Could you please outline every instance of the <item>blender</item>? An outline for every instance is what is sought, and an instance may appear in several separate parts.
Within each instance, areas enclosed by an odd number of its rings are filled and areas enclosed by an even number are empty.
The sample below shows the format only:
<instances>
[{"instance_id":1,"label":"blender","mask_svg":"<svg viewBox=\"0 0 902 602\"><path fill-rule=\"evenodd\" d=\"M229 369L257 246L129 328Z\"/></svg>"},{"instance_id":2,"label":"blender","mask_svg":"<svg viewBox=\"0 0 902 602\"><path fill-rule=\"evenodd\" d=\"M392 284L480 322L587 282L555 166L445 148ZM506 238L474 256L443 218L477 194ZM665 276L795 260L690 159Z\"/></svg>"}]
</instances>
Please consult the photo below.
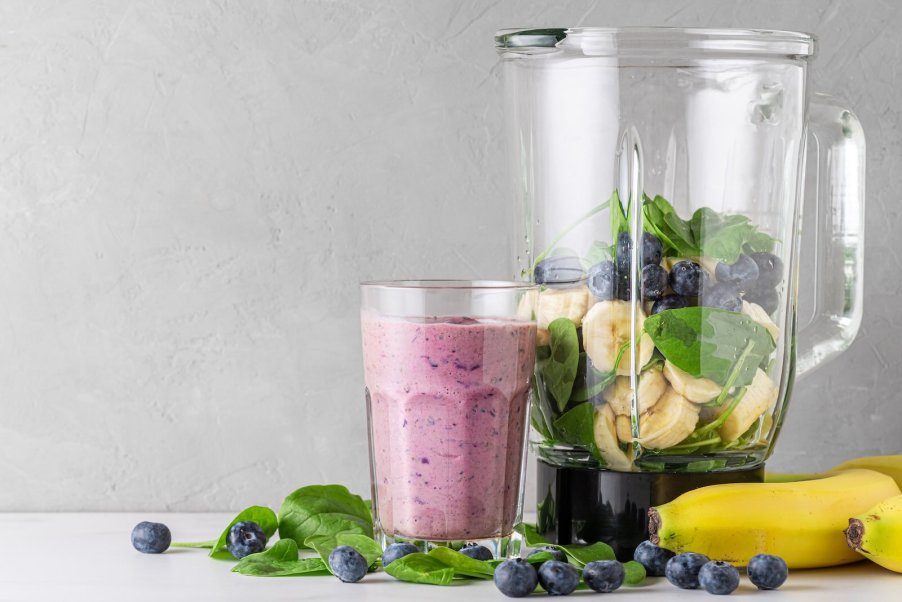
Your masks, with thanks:
<instances>
[{"instance_id":1,"label":"blender","mask_svg":"<svg viewBox=\"0 0 902 602\"><path fill-rule=\"evenodd\" d=\"M560 544L605 541L624 560L647 535L647 510L694 488L726 482L761 481L786 412L796 377L843 351L855 337L861 319L865 148L861 126L852 112L828 96L808 93L807 74L815 43L809 34L782 31L652 28L573 28L499 31L495 38L505 87L505 113L515 191L524 221L519 256L522 276L538 283L536 370L532 394L531 445L538 462L537 528L541 535ZM815 311L803 318L797 311L800 283Z\"/></svg>"}]
</instances>

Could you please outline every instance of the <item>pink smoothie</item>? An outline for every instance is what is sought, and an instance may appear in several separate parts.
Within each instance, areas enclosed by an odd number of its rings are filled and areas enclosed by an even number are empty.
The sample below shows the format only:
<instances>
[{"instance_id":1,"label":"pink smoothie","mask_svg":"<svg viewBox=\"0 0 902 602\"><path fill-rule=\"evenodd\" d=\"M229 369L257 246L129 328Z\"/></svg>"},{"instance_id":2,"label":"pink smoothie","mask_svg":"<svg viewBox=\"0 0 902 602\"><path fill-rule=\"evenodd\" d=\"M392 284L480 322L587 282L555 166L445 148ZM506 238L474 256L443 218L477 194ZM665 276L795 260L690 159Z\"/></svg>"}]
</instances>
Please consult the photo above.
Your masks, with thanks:
<instances>
[{"instance_id":1,"label":"pink smoothie","mask_svg":"<svg viewBox=\"0 0 902 602\"><path fill-rule=\"evenodd\" d=\"M420 321L364 316L362 323L365 376L369 405L373 484L378 524L387 535L434 540L470 540L510 535L518 506L528 395L534 360L535 324L510 321L477 321L467 318L440 318Z\"/></svg>"}]
</instances>

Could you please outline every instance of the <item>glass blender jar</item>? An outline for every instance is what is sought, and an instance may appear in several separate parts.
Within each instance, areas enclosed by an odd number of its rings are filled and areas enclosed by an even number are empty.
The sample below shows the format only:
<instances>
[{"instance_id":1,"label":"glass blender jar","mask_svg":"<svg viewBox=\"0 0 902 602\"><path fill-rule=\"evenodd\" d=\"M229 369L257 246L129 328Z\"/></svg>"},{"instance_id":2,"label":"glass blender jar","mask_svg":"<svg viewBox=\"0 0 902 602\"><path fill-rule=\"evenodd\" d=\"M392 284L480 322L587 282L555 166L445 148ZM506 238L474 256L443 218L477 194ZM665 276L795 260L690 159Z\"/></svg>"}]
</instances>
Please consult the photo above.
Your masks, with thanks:
<instances>
[{"instance_id":1,"label":"glass blender jar","mask_svg":"<svg viewBox=\"0 0 902 602\"><path fill-rule=\"evenodd\" d=\"M865 150L861 126L851 111L823 95L809 95L806 72L815 47L810 34L774 31L644 28L502 30L495 36L505 85L505 108L517 198L526 217L521 273L541 286L535 311L538 330L530 441L538 460L538 531L556 543L607 541L623 559L647 536L647 510L693 488L716 483L763 480L763 463L772 452L797 376L846 349L856 334L861 318ZM800 281L817 309L803 320L796 311ZM807 249L799 261L803 230Z\"/></svg>"}]
</instances>

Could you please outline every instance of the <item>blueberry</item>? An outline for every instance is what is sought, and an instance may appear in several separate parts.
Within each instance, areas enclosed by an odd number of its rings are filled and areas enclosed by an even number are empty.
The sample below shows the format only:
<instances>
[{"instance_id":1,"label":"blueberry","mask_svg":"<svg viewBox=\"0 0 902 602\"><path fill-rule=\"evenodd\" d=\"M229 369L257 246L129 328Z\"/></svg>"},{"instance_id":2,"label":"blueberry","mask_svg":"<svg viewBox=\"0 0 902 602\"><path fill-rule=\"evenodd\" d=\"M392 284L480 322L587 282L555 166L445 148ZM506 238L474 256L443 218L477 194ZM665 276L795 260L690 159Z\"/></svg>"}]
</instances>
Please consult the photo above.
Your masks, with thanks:
<instances>
[{"instance_id":1,"label":"blueberry","mask_svg":"<svg viewBox=\"0 0 902 602\"><path fill-rule=\"evenodd\" d=\"M615 560L601 560L587 563L583 570L583 577L587 586L593 590L600 593L609 593L619 588L623 583L625 576L624 566L619 562Z\"/></svg>"},{"instance_id":2,"label":"blueberry","mask_svg":"<svg viewBox=\"0 0 902 602\"><path fill-rule=\"evenodd\" d=\"M137 524L133 529L131 533L131 541L134 548L140 552L145 553L161 553L169 548L171 541L171 533L168 527L161 523L156 523L144 521Z\"/></svg>"},{"instance_id":3,"label":"blueberry","mask_svg":"<svg viewBox=\"0 0 902 602\"><path fill-rule=\"evenodd\" d=\"M711 560L705 555L690 552L677 555L669 560L665 567L665 575L668 581L674 585L682 589L696 589L700 586L698 576L701 568Z\"/></svg>"},{"instance_id":4,"label":"blueberry","mask_svg":"<svg viewBox=\"0 0 902 602\"><path fill-rule=\"evenodd\" d=\"M706 279L706 274L699 264L692 261L685 260L677 263L672 267L670 274L670 285L674 292L681 295L689 297L694 297L698 295L700 290Z\"/></svg>"},{"instance_id":5,"label":"blueberry","mask_svg":"<svg viewBox=\"0 0 902 602\"><path fill-rule=\"evenodd\" d=\"M712 594L725 595L732 593L739 586L740 576L738 570L729 563L721 561L709 561L700 568L698 577L700 585L708 592Z\"/></svg>"},{"instance_id":6,"label":"blueberry","mask_svg":"<svg viewBox=\"0 0 902 602\"><path fill-rule=\"evenodd\" d=\"M395 560L419 551L417 547L412 544L404 542L398 542L388 546L383 553L382 558L382 562L383 566L386 566Z\"/></svg>"},{"instance_id":7,"label":"blueberry","mask_svg":"<svg viewBox=\"0 0 902 602\"><path fill-rule=\"evenodd\" d=\"M668 310L685 308L689 306L688 300L681 295L671 294L662 297L652 305L651 314L652 315Z\"/></svg>"},{"instance_id":8,"label":"blueberry","mask_svg":"<svg viewBox=\"0 0 902 602\"><path fill-rule=\"evenodd\" d=\"M492 553L487 547L477 544L469 544L460 549L460 552L465 555L476 560L486 561L487 560L493 560L494 557Z\"/></svg>"},{"instance_id":9,"label":"blueberry","mask_svg":"<svg viewBox=\"0 0 902 602\"><path fill-rule=\"evenodd\" d=\"M734 264L718 263L715 269L715 276L718 282L722 282L732 284L743 290L747 288L757 280L759 275L759 269L757 264L752 258L741 253Z\"/></svg>"},{"instance_id":10,"label":"blueberry","mask_svg":"<svg viewBox=\"0 0 902 602\"><path fill-rule=\"evenodd\" d=\"M701 291L700 304L707 307L717 308L735 312L742 312L742 299L738 289L733 285L728 283L718 282L716 284L706 287Z\"/></svg>"},{"instance_id":11,"label":"blueberry","mask_svg":"<svg viewBox=\"0 0 902 602\"><path fill-rule=\"evenodd\" d=\"M349 583L356 582L362 579L367 572L368 566L366 559L355 549L346 545L335 547L329 556L329 565L334 575L344 582Z\"/></svg>"},{"instance_id":12,"label":"blueberry","mask_svg":"<svg viewBox=\"0 0 902 602\"><path fill-rule=\"evenodd\" d=\"M259 552L265 548L267 540L266 535L257 523L252 521L237 522L230 528L227 540L227 547L229 551L235 558L239 559L251 554Z\"/></svg>"},{"instance_id":13,"label":"blueberry","mask_svg":"<svg viewBox=\"0 0 902 602\"><path fill-rule=\"evenodd\" d=\"M616 248L616 261L617 271L621 274L627 274L630 272L631 264L632 241L628 232L620 232L617 239Z\"/></svg>"},{"instance_id":14,"label":"blueberry","mask_svg":"<svg viewBox=\"0 0 902 602\"><path fill-rule=\"evenodd\" d=\"M767 554L758 554L750 559L747 569L749 580L760 589L769 590L778 588L786 581L788 574L788 568L786 563L781 557Z\"/></svg>"},{"instance_id":15,"label":"blueberry","mask_svg":"<svg viewBox=\"0 0 902 602\"><path fill-rule=\"evenodd\" d=\"M585 276L580 259L575 256L552 256L544 259L537 264L534 270L534 283L554 287L567 287L579 284Z\"/></svg>"},{"instance_id":16,"label":"blueberry","mask_svg":"<svg viewBox=\"0 0 902 602\"><path fill-rule=\"evenodd\" d=\"M589 290L592 295L601 300L611 300L616 296L619 279L617 273L614 263L610 260L606 260L594 265L588 269L587 284Z\"/></svg>"},{"instance_id":17,"label":"blueberry","mask_svg":"<svg viewBox=\"0 0 902 602\"><path fill-rule=\"evenodd\" d=\"M538 582L537 572L530 563L523 559L516 558L503 561L494 571L494 582L499 591L509 597L525 597L534 591Z\"/></svg>"},{"instance_id":18,"label":"blueberry","mask_svg":"<svg viewBox=\"0 0 902 602\"><path fill-rule=\"evenodd\" d=\"M660 264L663 254L663 248L661 240L656 236L648 232L644 232L641 239L642 247L642 266L653 265Z\"/></svg>"},{"instance_id":19,"label":"blueberry","mask_svg":"<svg viewBox=\"0 0 902 602\"><path fill-rule=\"evenodd\" d=\"M644 301L655 301L661 298L668 285L668 275L665 269L656 264L649 264L642 269L641 276L641 296Z\"/></svg>"},{"instance_id":20,"label":"blueberry","mask_svg":"<svg viewBox=\"0 0 902 602\"><path fill-rule=\"evenodd\" d=\"M574 591L579 584L579 574L575 567L567 563L556 560L550 560L543 563L538 570L538 582L551 596L562 595L568 595Z\"/></svg>"},{"instance_id":21,"label":"blueberry","mask_svg":"<svg viewBox=\"0 0 902 602\"><path fill-rule=\"evenodd\" d=\"M775 289L771 288L764 288L756 287L746 292L744 299L750 303L755 303L762 307L766 313L771 314L779 307L779 295Z\"/></svg>"},{"instance_id":22,"label":"blueberry","mask_svg":"<svg viewBox=\"0 0 902 602\"><path fill-rule=\"evenodd\" d=\"M783 274L783 264L779 257L771 253L761 252L763 253L751 253L749 256L757 265L759 273L757 281L758 286L763 287L776 287L781 281Z\"/></svg>"},{"instance_id":23,"label":"blueberry","mask_svg":"<svg viewBox=\"0 0 902 602\"><path fill-rule=\"evenodd\" d=\"M649 576L664 576L667 561L675 555L673 552L657 546L646 540L639 544L634 553L634 559L645 567L646 571Z\"/></svg>"},{"instance_id":24,"label":"blueberry","mask_svg":"<svg viewBox=\"0 0 902 602\"><path fill-rule=\"evenodd\" d=\"M565 553L558 549L546 546L542 546L537 548L527 556L527 558L531 557L539 553L546 552L552 555L553 559L559 561L563 562L567 562L567 558Z\"/></svg>"}]
</instances>

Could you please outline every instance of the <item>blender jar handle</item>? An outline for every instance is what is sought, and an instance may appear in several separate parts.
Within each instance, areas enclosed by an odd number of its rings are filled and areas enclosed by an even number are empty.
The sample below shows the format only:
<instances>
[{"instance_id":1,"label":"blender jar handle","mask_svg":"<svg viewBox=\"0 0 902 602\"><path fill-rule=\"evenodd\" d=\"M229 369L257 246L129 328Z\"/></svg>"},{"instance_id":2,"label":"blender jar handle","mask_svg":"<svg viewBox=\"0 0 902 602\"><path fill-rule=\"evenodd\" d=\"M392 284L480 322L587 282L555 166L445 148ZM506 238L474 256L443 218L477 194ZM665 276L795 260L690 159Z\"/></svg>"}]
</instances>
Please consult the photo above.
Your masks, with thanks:
<instances>
[{"instance_id":1,"label":"blender jar handle","mask_svg":"<svg viewBox=\"0 0 902 602\"><path fill-rule=\"evenodd\" d=\"M813 284L814 311L809 321L798 329L796 374L803 375L816 366L838 355L849 346L857 334L862 318L865 208L865 138L859 121L852 111L828 95L816 94L811 99L809 111L806 182L806 209L812 205L808 200L814 198L814 216L803 215L805 224L814 226L812 230L802 232L815 255L806 263L814 273L805 277ZM802 277L797 269L797 282Z\"/></svg>"}]
</instances>

